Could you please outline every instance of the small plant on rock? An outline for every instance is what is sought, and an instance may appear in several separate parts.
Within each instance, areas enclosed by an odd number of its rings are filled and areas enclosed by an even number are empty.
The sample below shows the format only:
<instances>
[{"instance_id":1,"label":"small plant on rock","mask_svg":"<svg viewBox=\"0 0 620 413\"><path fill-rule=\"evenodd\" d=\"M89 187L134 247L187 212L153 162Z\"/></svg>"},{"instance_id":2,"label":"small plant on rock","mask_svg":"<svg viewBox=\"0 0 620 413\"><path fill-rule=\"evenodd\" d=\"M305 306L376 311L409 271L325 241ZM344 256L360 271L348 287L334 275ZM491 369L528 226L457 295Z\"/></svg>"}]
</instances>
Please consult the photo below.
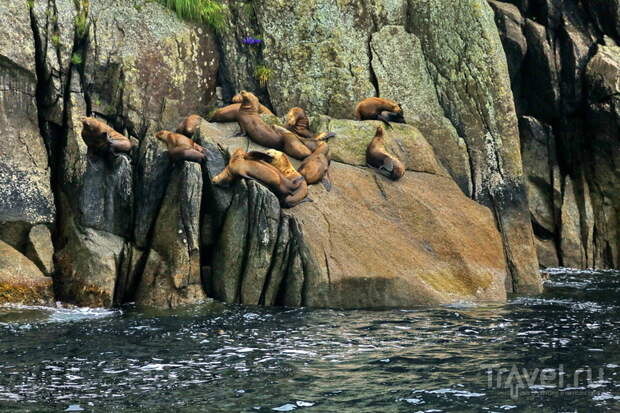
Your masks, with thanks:
<instances>
[{"instance_id":1,"label":"small plant on rock","mask_svg":"<svg viewBox=\"0 0 620 413\"><path fill-rule=\"evenodd\" d=\"M269 68L263 65L260 65L255 68L255 72L254 74L256 79L258 80L261 87L266 87L267 84L271 76L273 71Z\"/></svg>"}]
</instances>

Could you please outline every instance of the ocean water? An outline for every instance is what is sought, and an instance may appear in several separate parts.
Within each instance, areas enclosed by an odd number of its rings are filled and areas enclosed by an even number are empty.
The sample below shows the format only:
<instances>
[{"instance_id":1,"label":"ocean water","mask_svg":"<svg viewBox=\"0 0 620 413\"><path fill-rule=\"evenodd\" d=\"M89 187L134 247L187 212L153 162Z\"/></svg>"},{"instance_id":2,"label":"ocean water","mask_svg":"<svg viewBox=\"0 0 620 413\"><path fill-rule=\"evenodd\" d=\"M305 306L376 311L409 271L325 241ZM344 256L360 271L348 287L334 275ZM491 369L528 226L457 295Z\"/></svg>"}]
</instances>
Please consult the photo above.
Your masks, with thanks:
<instances>
[{"instance_id":1,"label":"ocean water","mask_svg":"<svg viewBox=\"0 0 620 413\"><path fill-rule=\"evenodd\" d=\"M343 412L620 412L620 273L558 269L550 271L544 295L532 298L515 298L506 304L462 304L432 308L377 310L277 309L213 304L177 311L141 312L130 307L116 310L21 307L0 307L0 411L27 412Z\"/></svg>"}]
</instances>

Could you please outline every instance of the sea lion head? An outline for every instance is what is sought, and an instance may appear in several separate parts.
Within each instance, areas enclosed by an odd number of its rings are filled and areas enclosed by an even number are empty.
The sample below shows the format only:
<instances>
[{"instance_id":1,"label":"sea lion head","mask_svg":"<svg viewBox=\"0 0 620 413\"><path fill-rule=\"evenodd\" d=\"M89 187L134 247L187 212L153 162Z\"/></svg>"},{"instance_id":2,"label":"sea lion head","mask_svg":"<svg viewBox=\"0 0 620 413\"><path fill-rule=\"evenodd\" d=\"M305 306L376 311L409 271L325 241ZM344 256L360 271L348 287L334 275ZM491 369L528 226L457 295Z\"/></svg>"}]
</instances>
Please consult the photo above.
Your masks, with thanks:
<instances>
[{"instance_id":1,"label":"sea lion head","mask_svg":"<svg viewBox=\"0 0 620 413\"><path fill-rule=\"evenodd\" d=\"M155 137L159 140L165 143L167 143L169 138L171 134L171 132L165 130L161 130L155 134Z\"/></svg>"},{"instance_id":2,"label":"sea lion head","mask_svg":"<svg viewBox=\"0 0 620 413\"><path fill-rule=\"evenodd\" d=\"M238 93L232 97L232 103L242 103L243 100L242 95L243 92L247 92L244 90L242 90L242 91Z\"/></svg>"},{"instance_id":3,"label":"sea lion head","mask_svg":"<svg viewBox=\"0 0 620 413\"><path fill-rule=\"evenodd\" d=\"M101 123L100 121L92 117L83 116L81 120L83 126L83 130L88 133L92 133L97 131L98 130Z\"/></svg>"},{"instance_id":4,"label":"sea lion head","mask_svg":"<svg viewBox=\"0 0 620 413\"><path fill-rule=\"evenodd\" d=\"M383 139L384 137L384 130L383 126L378 126L376 130L375 138L378 139Z\"/></svg>"},{"instance_id":5,"label":"sea lion head","mask_svg":"<svg viewBox=\"0 0 620 413\"><path fill-rule=\"evenodd\" d=\"M288 177L293 175L298 176L299 174L288 158L284 153L274 149L270 149L265 152L273 158L273 159L270 163L284 175Z\"/></svg>"},{"instance_id":6,"label":"sea lion head","mask_svg":"<svg viewBox=\"0 0 620 413\"><path fill-rule=\"evenodd\" d=\"M285 126L289 127L293 127L296 126L299 120L305 117L305 113L303 109L299 107L295 107L290 109L286 116L286 122Z\"/></svg>"},{"instance_id":7,"label":"sea lion head","mask_svg":"<svg viewBox=\"0 0 620 413\"><path fill-rule=\"evenodd\" d=\"M240 92L242 99L242 104L241 109L245 111L254 111L258 112L259 108L259 100L253 93L245 91Z\"/></svg>"}]
</instances>

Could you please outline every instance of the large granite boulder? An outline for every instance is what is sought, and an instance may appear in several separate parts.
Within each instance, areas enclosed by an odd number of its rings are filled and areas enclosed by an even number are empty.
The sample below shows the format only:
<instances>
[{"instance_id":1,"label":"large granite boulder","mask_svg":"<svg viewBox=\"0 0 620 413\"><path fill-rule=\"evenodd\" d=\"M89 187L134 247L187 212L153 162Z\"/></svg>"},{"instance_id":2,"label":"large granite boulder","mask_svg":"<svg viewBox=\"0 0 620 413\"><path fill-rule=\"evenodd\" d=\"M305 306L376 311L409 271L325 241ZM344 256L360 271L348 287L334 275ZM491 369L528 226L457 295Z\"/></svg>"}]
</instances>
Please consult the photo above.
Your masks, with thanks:
<instances>
[{"instance_id":1,"label":"large granite boulder","mask_svg":"<svg viewBox=\"0 0 620 413\"><path fill-rule=\"evenodd\" d=\"M14 304L41 305L50 305L54 303L54 297L52 285L52 279L43 275L36 265L29 260L18 251L3 241L0 241L0 305L9 303Z\"/></svg>"},{"instance_id":2,"label":"large granite boulder","mask_svg":"<svg viewBox=\"0 0 620 413\"><path fill-rule=\"evenodd\" d=\"M205 280L210 296L231 303L352 308L367 307L406 307L422 304L449 303L464 300L486 300L501 301L506 298L506 265L501 240L490 211L465 196L443 168L434 170L417 166L435 157L432 149L415 128L406 125L394 133L407 140L413 132L427 154L409 158L410 169L401 181L394 182L357 163L356 159L363 154L372 134L360 132L366 128L370 133L377 123L327 119L328 124L341 124L343 129L354 130L356 125L363 138L341 134L333 142L334 152L348 141L358 140L344 159L347 163L332 160L331 173L334 187L330 193L318 185L310 188L311 201L287 210L281 210L275 196L259 183L241 180L227 189L216 188L206 182L210 190L228 194L224 207L207 209L202 222L212 222L208 228L219 227L214 241L209 241L213 254L206 254L208 271ZM222 137L216 125L203 122L201 126L202 139L208 142L209 154L207 165L220 164L206 176L212 177L225 166L225 156L217 148L216 143L230 151L239 146L263 149L240 138ZM208 211L225 211L222 218Z\"/></svg>"}]
</instances>

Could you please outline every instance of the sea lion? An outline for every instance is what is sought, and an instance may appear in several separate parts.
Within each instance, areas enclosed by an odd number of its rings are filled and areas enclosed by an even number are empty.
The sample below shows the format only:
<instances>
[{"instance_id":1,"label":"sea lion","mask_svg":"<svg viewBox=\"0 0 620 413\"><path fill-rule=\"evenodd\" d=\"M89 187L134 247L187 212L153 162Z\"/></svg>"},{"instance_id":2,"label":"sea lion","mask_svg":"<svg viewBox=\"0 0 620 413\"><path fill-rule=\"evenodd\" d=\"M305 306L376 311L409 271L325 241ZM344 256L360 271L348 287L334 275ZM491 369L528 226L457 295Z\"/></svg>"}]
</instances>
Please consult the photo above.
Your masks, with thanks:
<instances>
[{"instance_id":1,"label":"sea lion","mask_svg":"<svg viewBox=\"0 0 620 413\"><path fill-rule=\"evenodd\" d=\"M379 172L393 180L401 179L405 172L405 168L402 162L394 156L388 153L387 152L384 145L384 127L378 126L375 135L367 148L366 155L366 160L369 165L379 170Z\"/></svg>"},{"instance_id":2,"label":"sea lion","mask_svg":"<svg viewBox=\"0 0 620 413\"><path fill-rule=\"evenodd\" d=\"M241 93L239 93L232 98L232 104L223 107L214 112L211 116L210 119L211 122L233 122L237 121L237 116L238 116L241 105L243 99ZM266 114L270 115L275 116L267 107L263 105L259 101L258 108L258 114L261 115Z\"/></svg>"},{"instance_id":3,"label":"sea lion","mask_svg":"<svg viewBox=\"0 0 620 413\"><path fill-rule=\"evenodd\" d=\"M305 112L301 107L295 107L290 109L286 116L286 121L284 127L290 131L304 138L309 139L315 138L313 134L309 129L309 120Z\"/></svg>"},{"instance_id":4,"label":"sea lion","mask_svg":"<svg viewBox=\"0 0 620 413\"><path fill-rule=\"evenodd\" d=\"M202 119L199 115L193 114L184 118L179 124L176 129L176 133L182 134L188 137L188 138L192 138L196 132L200 125Z\"/></svg>"},{"instance_id":5,"label":"sea lion","mask_svg":"<svg viewBox=\"0 0 620 413\"><path fill-rule=\"evenodd\" d=\"M125 136L121 134L105 123L97 119L90 117L83 117L81 120L83 127L81 135L89 150L96 153L109 154L126 153L130 152L134 144Z\"/></svg>"},{"instance_id":6,"label":"sea lion","mask_svg":"<svg viewBox=\"0 0 620 413\"><path fill-rule=\"evenodd\" d=\"M296 159L302 160L306 158L312 154L312 150L304 144L304 140L294 133L284 128L277 125L273 126L274 131L280 135L281 139L281 148L283 152L292 157Z\"/></svg>"},{"instance_id":7,"label":"sea lion","mask_svg":"<svg viewBox=\"0 0 620 413\"><path fill-rule=\"evenodd\" d=\"M402 109L399 104L389 99L375 97L371 97L363 100L356 105L355 112L355 119L360 120L381 120L387 125L391 127L390 122L401 123L405 123Z\"/></svg>"},{"instance_id":8,"label":"sea lion","mask_svg":"<svg viewBox=\"0 0 620 413\"><path fill-rule=\"evenodd\" d=\"M173 162L186 160L192 162L201 163L205 158L205 151L203 147L197 144L187 137L186 136L168 131L162 130L155 135L157 139L166 143L169 155Z\"/></svg>"},{"instance_id":9,"label":"sea lion","mask_svg":"<svg viewBox=\"0 0 620 413\"><path fill-rule=\"evenodd\" d=\"M209 120L212 122L233 122L237 121L237 116L238 116L241 105L240 103L234 103L219 109L212 114Z\"/></svg>"},{"instance_id":10,"label":"sea lion","mask_svg":"<svg viewBox=\"0 0 620 413\"><path fill-rule=\"evenodd\" d=\"M283 206L290 208L302 202L312 202L312 200L307 197L308 193L308 188L307 183L301 174L293 166L285 153L278 151L274 149L266 150L266 154L272 157L270 164L280 171L284 176L293 181L301 177L303 180L298 191L294 194L288 196L282 201Z\"/></svg>"},{"instance_id":11,"label":"sea lion","mask_svg":"<svg viewBox=\"0 0 620 413\"><path fill-rule=\"evenodd\" d=\"M270 109L265 106L259 101L258 109L258 113L262 115L264 114L267 115L276 116ZM234 96L233 95L232 102L234 104L240 104L243 102L243 98L241 94L241 92L245 92L243 91L242 91Z\"/></svg>"},{"instance_id":12,"label":"sea lion","mask_svg":"<svg viewBox=\"0 0 620 413\"><path fill-rule=\"evenodd\" d=\"M299 177L293 180L289 179L276 168L270 164L273 158L269 155L258 151L246 152L239 147L233 154L228 164L223 171L212 179L213 184L220 186L225 186L229 184L237 177L256 180L268 187L280 200L283 205L290 196L296 197L297 193L300 189L303 181L303 177Z\"/></svg>"},{"instance_id":13,"label":"sea lion","mask_svg":"<svg viewBox=\"0 0 620 413\"><path fill-rule=\"evenodd\" d=\"M329 150L329 145L325 142L320 142L316 150L302 162L298 170L301 175L305 178L306 182L310 185L322 182L327 191L331 191L331 180L329 174L330 157Z\"/></svg>"},{"instance_id":14,"label":"sea lion","mask_svg":"<svg viewBox=\"0 0 620 413\"><path fill-rule=\"evenodd\" d=\"M257 97L250 92L242 91L241 95L243 99L237 118L237 121L242 129L253 142L263 146L275 149L281 149L283 145L283 137L262 120L258 113L259 102Z\"/></svg>"},{"instance_id":15,"label":"sea lion","mask_svg":"<svg viewBox=\"0 0 620 413\"><path fill-rule=\"evenodd\" d=\"M318 145L318 142L324 140L326 141L336 136L331 132L325 132L317 134L314 134L308 129L309 125L309 120L304 110L298 107L291 108L286 116L285 128L299 136L304 144L312 151L314 151Z\"/></svg>"}]
</instances>

